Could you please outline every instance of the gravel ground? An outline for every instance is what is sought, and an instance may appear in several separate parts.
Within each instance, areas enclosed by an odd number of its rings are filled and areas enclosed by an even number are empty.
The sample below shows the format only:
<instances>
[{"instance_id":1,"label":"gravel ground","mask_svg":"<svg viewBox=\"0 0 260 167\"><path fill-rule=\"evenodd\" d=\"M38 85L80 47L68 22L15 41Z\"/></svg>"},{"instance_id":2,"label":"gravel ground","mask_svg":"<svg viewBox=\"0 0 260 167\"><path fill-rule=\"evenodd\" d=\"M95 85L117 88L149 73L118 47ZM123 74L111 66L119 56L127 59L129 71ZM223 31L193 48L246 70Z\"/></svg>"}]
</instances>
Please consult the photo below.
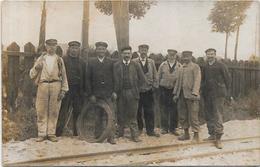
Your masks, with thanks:
<instances>
[{"instance_id":1,"label":"gravel ground","mask_svg":"<svg viewBox=\"0 0 260 167\"><path fill-rule=\"evenodd\" d=\"M112 145L108 143L88 143L79 139L75 137L60 137L58 143L53 143L49 141L45 141L40 143L35 142L35 137L24 141L11 141L3 145L3 163L11 163L28 160L40 158L53 157L67 155L88 153L105 151L116 150L149 146L163 145L166 144L180 143L175 136L169 134L161 136L160 138L149 137L143 133L141 136L142 142L140 143L131 142L127 135L125 138L121 138L117 140L117 145ZM174 163L164 163L160 165L176 165L194 165L205 164L212 165L216 164L223 165L233 164L235 161L237 165L254 164L260 164L260 156L259 151L253 151L255 152L230 154L231 155L221 157L220 156L191 160L178 161ZM244 121L229 121L224 124L225 130L225 134L223 135L223 139L235 138L251 136L260 136L260 120L246 120ZM201 128L201 133L200 138L207 138L207 130L205 124ZM209 161L213 159L213 162ZM249 155L251 156L244 156Z\"/></svg>"}]
</instances>

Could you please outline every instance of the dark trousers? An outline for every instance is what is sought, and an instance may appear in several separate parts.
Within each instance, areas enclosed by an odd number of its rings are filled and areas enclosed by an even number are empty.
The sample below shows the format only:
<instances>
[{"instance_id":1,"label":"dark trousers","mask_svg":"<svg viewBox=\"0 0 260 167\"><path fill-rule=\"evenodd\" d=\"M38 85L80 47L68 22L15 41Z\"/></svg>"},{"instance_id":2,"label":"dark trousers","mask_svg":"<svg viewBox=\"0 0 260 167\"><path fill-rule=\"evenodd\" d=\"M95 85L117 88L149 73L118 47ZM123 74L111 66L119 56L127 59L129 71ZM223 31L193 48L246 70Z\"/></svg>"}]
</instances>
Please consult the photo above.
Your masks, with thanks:
<instances>
[{"instance_id":1,"label":"dark trousers","mask_svg":"<svg viewBox=\"0 0 260 167\"><path fill-rule=\"evenodd\" d=\"M119 130L119 133L123 135L125 126L130 128L132 138L134 138L138 136L138 130L136 117L137 117L138 104L138 100L133 94L133 90L129 89L124 89L126 90L122 90L118 97L118 110L117 114Z\"/></svg>"},{"instance_id":2,"label":"dark trousers","mask_svg":"<svg viewBox=\"0 0 260 167\"><path fill-rule=\"evenodd\" d=\"M143 118L144 118L146 129L146 131L148 134L154 132L154 113L153 106L154 102L153 97L153 92L152 90L148 90L150 91L140 93L140 97L138 105L138 111L137 116L138 128L140 131L143 130L144 125L143 122Z\"/></svg>"},{"instance_id":3,"label":"dark trousers","mask_svg":"<svg viewBox=\"0 0 260 167\"><path fill-rule=\"evenodd\" d=\"M208 132L211 135L222 135L224 127L223 126L223 113L224 97L216 97L208 95L206 96L205 97L205 101L206 117Z\"/></svg>"},{"instance_id":4,"label":"dark trousers","mask_svg":"<svg viewBox=\"0 0 260 167\"><path fill-rule=\"evenodd\" d=\"M80 89L79 85L74 85L69 87L70 90L66 93L66 95L62 101L60 110L57 124L56 133L57 136L61 136L64 129L66 125L69 121L69 119L73 118L73 135L77 136L76 124L78 116L79 116L82 104L82 99L80 96ZM70 111L71 110L73 111ZM70 113L71 112L73 113Z\"/></svg>"},{"instance_id":5,"label":"dark trousers","mask_svg":"<svg viewBox=\"0 0 260 167\"><path fill-rule=\"evenodd\" d=\"M169 89L162 87L160 87L160 97L161 115L161 129L162 129L168 132L168 131L173 132L178 126L178 118L177 103L173 101L173 89Z\"/></svg>"}]
</instances>

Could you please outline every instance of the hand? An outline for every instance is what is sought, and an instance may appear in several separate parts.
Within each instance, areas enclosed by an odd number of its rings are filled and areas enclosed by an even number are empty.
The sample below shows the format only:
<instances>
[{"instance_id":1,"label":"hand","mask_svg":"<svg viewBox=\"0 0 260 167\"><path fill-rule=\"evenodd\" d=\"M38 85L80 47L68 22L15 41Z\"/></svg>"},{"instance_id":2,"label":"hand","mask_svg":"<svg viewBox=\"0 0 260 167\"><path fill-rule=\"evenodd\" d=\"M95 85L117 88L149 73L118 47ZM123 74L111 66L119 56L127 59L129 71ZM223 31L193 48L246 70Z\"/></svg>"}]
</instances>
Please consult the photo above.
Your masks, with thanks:
<instances>
[{"instance_id":1,"label":"hand","mask_svg":"<svg viewBox=\"0 0 260 167\"><path fill-rule=\"evenodd\" d=\"M113 92L111 97L112 101L116 101L117 99L117 94L114 92Z\"/></svg>"},{"instance_id":2,"label":"hand","mask_svg":"<svg viewBox=\"0 0 260 167\"><path fill-rule=\"evenodd\" d=\"M43 68L43 64L40 60L40 63L39 61L35 67L36 70L38 71L42 69Z\"/></svg>"},{"instance_id":3,"label":"hand","mask_svg":"<svg viewBox=\"0 0 260 167\"><path fill-rule=\"evenodd\" d=\"M65 96L66 91L65 93L65 91L61 91L59 95L58 96L58 100L57 98L58 101L62 100Z\"/></svg>"},{"instance_id":4,"label":"hand","mask_svg":"<svg viewBox=\"0 0 260 167\"><path fill-rule=\"evenodd\" d=\"M173 100L175 102L177 102L178 98L176 95L174 95Z\"/></svg>"},{"instance_id":5,"label":"hand","mask_svg":"<svg viewBox=\"0 0 260 167\"><path fill-rule=\"evenodd\" d=\"M90 103L96 103L96 97L92 95L90 98Z\"/></svg>"}]
</instances>

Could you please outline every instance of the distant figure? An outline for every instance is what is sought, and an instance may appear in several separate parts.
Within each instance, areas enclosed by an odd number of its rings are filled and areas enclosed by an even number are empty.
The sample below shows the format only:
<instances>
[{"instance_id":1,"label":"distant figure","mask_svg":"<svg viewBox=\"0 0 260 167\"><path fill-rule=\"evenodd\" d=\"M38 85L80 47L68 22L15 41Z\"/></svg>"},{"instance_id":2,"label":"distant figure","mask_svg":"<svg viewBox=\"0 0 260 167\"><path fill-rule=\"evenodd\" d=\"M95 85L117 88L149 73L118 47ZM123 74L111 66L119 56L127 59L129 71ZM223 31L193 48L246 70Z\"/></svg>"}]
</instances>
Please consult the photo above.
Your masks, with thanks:
<instances>
[{"instance_id":1,"label":"distant figure","mask_svg":"<svg viewBox=\"0 0 260 167\"><path fill-rule=\"evenodd\" d=\"M139 64L145 76L148 83L143 84L140 89L140 97L138 107L137 119L139 131L141 133L143 129L144 125L143 120L144 117L146 132L148 136L152 136L159 137L159 134L154 131L154 126L155 128L154 121L154 100L153 95L155 87L156 88L158 88L158 74L153 60L149 58L147 54L149 49L149 46L145 44L141 44L143 45L139 45L139 57L132 60Z\"/></svg>"},{"instance_id":2,"label":"distant figure","mask_svg":"<svg viewBox=\"0 0 260 167\"><path fill-rule=\"evenodd\" d=\"M81 106L82 106L85 88L84 82L85 76L86 67L85 63L80 57L80 46L81 46L80 42L76 41L72 41L68 43L69 47L68 50L67 55L63 57L64 64L65 64L68 83L69 87L69 91L66 93L65 97L62 101L61 108L59 113L59 117L57 125L56 134L57 136L61 136L64 129L65 125L69 120L68 119L72 118L73 126L73 135L77 137L76 123L79 113L80 115Z\"/></svg>"},{"instance_id":3,"label":"distant figure","mask_svg":"<svg viewBox=\"0 0 260 167\"><path fill-rule=\"evenodd\" d=\"M181 136L177 139L182 140L190 140L189 129L190 125L194 134L193 141L198 142L199 142L199 121L198 117L199 111L200 89L201 77L201 72L200 67L196 64L192 62L192 52L190 51L183 51L182 53L182 57L183 65L180 70L179 76L178 76L173 93L174 95L173 100L175 101L178 99L179 120L181 125L184 130L185 134Z\"/></svg>"},{"instance_id":4,"label":"distant figure","mask_svg":"<svg viewBox=\"0 0 260 167\"><path fill-rule=\"evenodd\" d=\"M115 112L114 103L116 102L117 96L117 95L114 89L114 82L113 67L114 61L113 61L109 58L107 52L108 54L107 47L108 47L107 43L103 42L96 42L95 57L89 59L89 62L87 70L86 87L86 91L89 97L89 98L90 103L96 103L97 99L101 99L105 101L109 106L113 114L112 119L113 117L113 122L111 131L107 139L107 141L111 144L116 144L116 141L114 140L116 128ZM105 120L103 119L105 116L102 112L98 112L100 119L100 125L104 125Z\"/></svg>"},{"instance_id":5,"label":"distant figure","mask_svg":"<svg viewBox=\"0 0 260 167\"><path fill-rule=\"evenodd\" d=\"M119 133L118 137L124 137L124 129L125 125L130 128L132 140L135 142L139 142L141 141L138 136L138 132L137 119L138 101L140 97L140 88L142 84L146 82L145 77L140 66L135 62L131 60L132 54L132 47L123 47L121 51L122 60L115 63L114 66L115 90L118 96L118 115Z\"/></svg>"},{"instance_id":6,"label":"distant figure","mask_svg":"<svg viewBox=\"0 0 260 167\"><path fill-rule=\"evenodd\" d=\"M221 141L221 137L223 134L223 111L224 101L227 96L230 100L230 93L229 93L231 81L228 69L225 64L222 63L216 59L216 50L212 48L210 48L205 51L207 63L204 67L204 71L202 76L203 86L203 94L205 101L206 114L206 118L209 136L206 140L215 140L215 146L220 149L223 147Z\"/></svg>"},{"instance_id":7,"label":"distant figure","mask_svg":"<svg viewBox=\"0 0 260 167\"><path fill-rule=\"evenodd\" d=\"M161 134L166 134L169 132L177 136L179 136L179 134L176 130L178 126L178 117L177 104L176 102L172 100L173 96L173 90L176 83L180 68L181 68L181 64L176 60L177 55L177 51L172 49L168 49L168 51L167 60L162 63L159 68L158 75L159 73L159 78L160 98L161 118Z\"/></svg>"},{"instance_id":8,"label":"distant figure","mask_svg":"<svg viewBox=\"0 0 260 167\"><path fill-rule=\"evenodd\" d=\"M50 39L46 41L46 47L47 53L42 54L36 61L33 67L30 71L30 77L35 80L35 81L38 86L36 101L37 120L38 130L38 137L36 141L39 142L43 141L47 139L53 142L57 142L58 141L55 134L58 117L61 104L61 101L64 97L66 92L69 90L67 81L67 77L64 63L62 58L58 56L55 52L57 47L57 39Z\"/></svg>"}]
</instances>

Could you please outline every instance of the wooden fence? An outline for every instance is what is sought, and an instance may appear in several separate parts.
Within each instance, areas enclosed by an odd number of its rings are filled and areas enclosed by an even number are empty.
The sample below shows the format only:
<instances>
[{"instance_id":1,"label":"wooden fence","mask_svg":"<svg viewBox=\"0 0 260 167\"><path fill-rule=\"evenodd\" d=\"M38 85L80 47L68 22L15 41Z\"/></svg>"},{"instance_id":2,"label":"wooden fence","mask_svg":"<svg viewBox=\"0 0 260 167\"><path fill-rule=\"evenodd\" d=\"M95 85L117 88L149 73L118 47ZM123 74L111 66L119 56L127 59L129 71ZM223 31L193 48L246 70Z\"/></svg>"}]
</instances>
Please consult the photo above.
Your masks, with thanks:
<instances>
[{"instance_id":1,"label":"wooden fence","mask_svg":"<svg viewBox=\"0 0 260 167\"><path fill-rule=\"evenodd\" d=\"M11 112L15 111L17 107L18 103L29 109L33 106L33 98L36 93L36 87L33 82L29 77L29 70L32 68L35 58L39 56L36 52L35 46L30 42L24 45L24 49L22 53L20 50L20 47L14 42L8 46L6 51L2 51L2 84L3 92L2 96L3 104L2 102L4 108ZM260 64L256 62L242 61L232 61L228 60L223 62L228 66L232 80L232 87L231 92L233 97L237 98L238 97L246 95L251 90L256 90L260 84ZM163 59L155 56L154 58L157 68ZM199 58L195 61L202 67L204 62L202 58Z\"/></svg>"}]
</instances>

